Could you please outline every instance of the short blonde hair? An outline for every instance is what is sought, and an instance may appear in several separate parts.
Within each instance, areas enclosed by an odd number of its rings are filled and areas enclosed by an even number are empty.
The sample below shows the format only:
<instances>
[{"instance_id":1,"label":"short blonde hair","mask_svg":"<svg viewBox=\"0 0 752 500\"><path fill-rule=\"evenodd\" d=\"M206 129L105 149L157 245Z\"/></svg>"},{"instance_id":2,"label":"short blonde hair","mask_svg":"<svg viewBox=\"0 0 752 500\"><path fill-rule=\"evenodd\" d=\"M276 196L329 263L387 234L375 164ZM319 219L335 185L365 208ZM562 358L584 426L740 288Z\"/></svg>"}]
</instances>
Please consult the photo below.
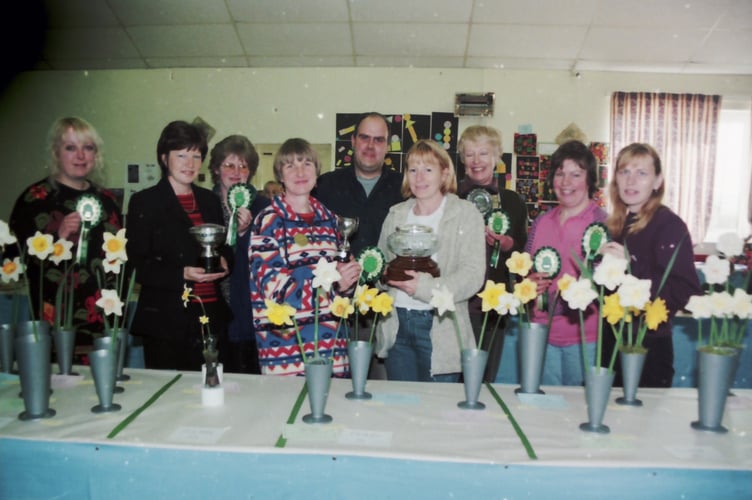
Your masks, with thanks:
<instances>
[{"instance_id":1,"label":"short blonde hair","mask_svg":"<svg viewBox=\"0 0 752 500\"><path fill-rule=\"evenodd\" d=\"M60 172L59 151L63 143L63 136L70 128L78 139L84 142L92 142L95 147L95 165L94 169L98 174L103 168L103 142L100 136L94 127L88 122L82 118L78 117L63 117L55 121L49 130L47 139L48 155L47 165L50 175L53 180Z\"/></svg>"},{"instance_id":2,"label":"short blonde hair","mask_svg":"<svg viewBox=\"0 0 752 500\"><path fill-rule=\"evenodd\" d=\"M441 194L452 193L456 193L457 189L457 180L454 165L449 155L439 144L432 140L426 139L420 139L408 151L404 162L409 166L410 160L416 158L431 158L437 162L442 171L446 170L448 174L441 187ZM409 185L407 173L409 168L406 166L404 170L401 192L404 198L410 198L413 194Z\"/></svg>"},{"instance_id":3,"label":"short blonde hair","mask_svg":"<svg viewBox=\"0 0 752 500\"><path fill-rule=\"evenodd\" d=\"M502 138L501 133L495 128L482 125L474 125L466 128L462 133L458 143L457 150L460 155L464 155L464 149L467 142L488 142L493 148L497 149L499 160L503 151Z\"/></svg>"}]
</instances>

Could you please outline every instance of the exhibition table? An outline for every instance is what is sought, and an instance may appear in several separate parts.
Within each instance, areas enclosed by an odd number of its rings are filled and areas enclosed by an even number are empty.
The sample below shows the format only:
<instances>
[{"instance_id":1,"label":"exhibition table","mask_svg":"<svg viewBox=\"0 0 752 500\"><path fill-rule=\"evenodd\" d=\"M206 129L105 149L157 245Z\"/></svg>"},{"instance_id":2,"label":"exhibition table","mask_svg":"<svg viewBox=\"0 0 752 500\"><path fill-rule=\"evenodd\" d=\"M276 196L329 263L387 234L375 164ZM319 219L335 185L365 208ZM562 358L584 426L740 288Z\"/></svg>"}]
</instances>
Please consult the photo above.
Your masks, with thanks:
<instances>
[{"instance_id":1,"label":"exhibition table","mask_svg":"<svg viewBox=\"0 0 752 500\"><path fill-rule=\"evenodd\" d=\"M728 399L723 424L730 430L725 435L691 429L690 423L697 418L697 389L640 389L641 407L624 407L612 403L621 390L614 389L603 422L611 428L609 435L579 431L579 424L587 420L583 387L543 387L546 395L515 395L513 385L483 385L479 398L487 407L483 410L461 410L456 403L464 399L463 384L367 381L372 400L348 400L344 395L351 390L350 380L333 380L325 412L334 418L331 424L304 424L300 418L309 411L302 378L224 374L225 405L214 408L201 407L200 373L129 369L124 393L115 395L115 402L123 406L120 412L94 414L89 409L98 403L88 367L77 367L78 377L54 376L50 406L58 413L52 418L28 422L16 418L23 409L17 376L0 374L0 499L73 498L535 498L542 497L605 498L667 498L749 498L752 491L752 391L735 389Z\"/></svg>"}]
</instances>

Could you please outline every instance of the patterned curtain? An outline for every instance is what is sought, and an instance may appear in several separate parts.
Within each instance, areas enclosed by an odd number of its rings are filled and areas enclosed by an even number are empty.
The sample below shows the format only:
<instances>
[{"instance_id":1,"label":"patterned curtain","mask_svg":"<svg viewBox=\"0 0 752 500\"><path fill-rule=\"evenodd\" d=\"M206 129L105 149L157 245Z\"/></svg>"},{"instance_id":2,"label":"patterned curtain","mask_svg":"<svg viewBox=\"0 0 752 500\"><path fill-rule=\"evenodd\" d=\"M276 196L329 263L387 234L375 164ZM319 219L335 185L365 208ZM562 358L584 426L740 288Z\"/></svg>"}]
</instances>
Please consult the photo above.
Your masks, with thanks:
<instances>
[{"instance_id":1,"label":"patterned curtain","mask_svg":"<svg viewBox=\"0 0 752 500\"><path fill-rule=\"evenodd\" d=\"M620 149L634 142L650 143L658 152L662 161L666 192L664 203L677 213L688 225L693 242L703 242L711 214L718 122L721 105L721 97L717 95L617 92L612 95L611 112L611 143L612 165Z\"/></svg>"}]
</instances>

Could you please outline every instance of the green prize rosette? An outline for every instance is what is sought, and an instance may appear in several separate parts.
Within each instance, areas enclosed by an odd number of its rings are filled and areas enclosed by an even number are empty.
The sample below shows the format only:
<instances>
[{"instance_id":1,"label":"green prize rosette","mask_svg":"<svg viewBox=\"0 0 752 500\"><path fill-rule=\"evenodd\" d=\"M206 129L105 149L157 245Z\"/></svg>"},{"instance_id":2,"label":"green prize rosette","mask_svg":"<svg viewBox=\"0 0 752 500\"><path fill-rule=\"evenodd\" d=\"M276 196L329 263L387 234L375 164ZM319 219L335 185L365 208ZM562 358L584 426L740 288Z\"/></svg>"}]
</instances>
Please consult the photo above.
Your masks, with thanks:
<instances>
[{"instance_id":1,"label":"green prize rosette","mask_svg":"<svg viewBox=\"0 0 752 500\"><path fill-rule=\"evenodd\" d=\"M88 254L88 245L90 237L90 231L103 219L104 211L101 201L95 196L91 194L83 194L76 201L75 209L81 218L81 227L79 233L79 240L77 245L76 262L80 265L84 265Z\"/></svg>"},{"instance_id":2,"label":"green prize rosette","mask_svg":"<svg viewBox=\"0 0 752 500\"><path fill-rule=\"evenodd\" d=\"M543 246L536 251L533 257L533 272L543 273L552 278L558 274L561 268L561 257L557 250L549 246ZM545 292L539 296L538 310L545 312L548 311L548 292Z\"/></svg>"},{"instance_id":3,"label":"green prize rosette","mask_svg":"<svg viewBox=\"0 0 752 500\"><path fill-rule=\"evenodd\" d=\"M600 222L594 222L587 226L583 234L581 242L581 246L586 265L592 270L592 266L602 246L606 244L609 240L609 235L606 225Z\"/></svg>"},{"instance_id":4,"label":"green prize rosette","mask_svg":"<svg viewBox=\"0 0 752 500\"><path fill-rule=\"evenodd\" d=\"M359 283L372 283L378 281L381 277L384 271L386 264L385 256L379 248L374 246L370 246L362 249L357 258L357 260L362 269Z\"/></svg>"},{"instance_id":5,"label":"green prize rosette","mask_svg":"<svg viewBox=\"0 0 752 500\"><path fill-rule=\"evenodd\" d=\"M486 224L489 230L498 235L502 235L507 233L511 226L511 220L507 213L499 209L496 209L491 211L488 215ZM491 267L496 268L498 264L500 253L500 242L495 240L489 263Z\"/></svg>"},{"instance_id":6,"label":"green prize rosette","mask_svg":"<svg viewBox=\"0 0 752 500\"><path fill-rule=\"evenodd\" d=\"M237 218L237 210L240 208L250 208L257 192L255 188L251 185L243 183L237 183L230 187L227 194L227 202L231 212L229 219L229 224L226 242L229 246L234 246L237 240L238 225Z\"/></svg>"}]
</instances>

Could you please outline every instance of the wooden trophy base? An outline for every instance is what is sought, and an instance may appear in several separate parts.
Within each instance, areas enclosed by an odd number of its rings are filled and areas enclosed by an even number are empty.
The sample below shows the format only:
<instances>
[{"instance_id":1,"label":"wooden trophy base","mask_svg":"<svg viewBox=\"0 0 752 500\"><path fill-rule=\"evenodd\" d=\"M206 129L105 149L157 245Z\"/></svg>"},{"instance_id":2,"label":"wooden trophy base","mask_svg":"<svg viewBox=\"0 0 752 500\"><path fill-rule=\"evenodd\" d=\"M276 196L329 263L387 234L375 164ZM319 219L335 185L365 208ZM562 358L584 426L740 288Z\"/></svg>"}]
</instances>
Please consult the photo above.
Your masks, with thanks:
<instances>
[{"instance_id":1,"label":"wooden trophy base","mask_svg":"<svg viewBox=\"0 0 752 500\"><path fill-rule=\"evenodd\" d=\"M405 257L399 256L390 262L385 273L387 281L405 281L412 278L404 272L410 270L421 272L425 272L435 277L440 276L440 272L437 264L429 257Z\"/></svg>"}]
</instances>

